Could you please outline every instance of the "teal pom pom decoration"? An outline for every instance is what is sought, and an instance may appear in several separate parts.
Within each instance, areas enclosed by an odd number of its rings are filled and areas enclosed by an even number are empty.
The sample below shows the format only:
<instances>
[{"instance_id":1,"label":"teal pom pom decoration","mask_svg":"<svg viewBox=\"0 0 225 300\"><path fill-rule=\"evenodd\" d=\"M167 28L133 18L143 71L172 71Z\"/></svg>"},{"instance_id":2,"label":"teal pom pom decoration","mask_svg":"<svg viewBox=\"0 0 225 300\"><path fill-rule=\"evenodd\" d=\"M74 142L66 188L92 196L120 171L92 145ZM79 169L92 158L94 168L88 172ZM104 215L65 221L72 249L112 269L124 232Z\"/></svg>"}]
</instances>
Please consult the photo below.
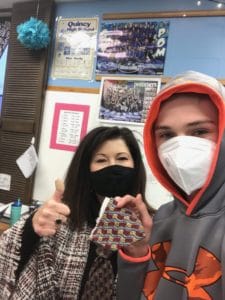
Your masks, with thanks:
<instances>
[{"instance_id":1,"label":"teal pom pom decoration","mask_svg":"<svg viewBox=\"0 0 225 300\"><path fill-rule=\"evenodd\" d=\"M18 35L17 38L21 43L23 45L27 48L37 50L47 47L50 41L50 32L47 24L42 21L37 19L38 18L31 17L29 20L17 26L17 31Z\"/></svg>"}]
</instances>

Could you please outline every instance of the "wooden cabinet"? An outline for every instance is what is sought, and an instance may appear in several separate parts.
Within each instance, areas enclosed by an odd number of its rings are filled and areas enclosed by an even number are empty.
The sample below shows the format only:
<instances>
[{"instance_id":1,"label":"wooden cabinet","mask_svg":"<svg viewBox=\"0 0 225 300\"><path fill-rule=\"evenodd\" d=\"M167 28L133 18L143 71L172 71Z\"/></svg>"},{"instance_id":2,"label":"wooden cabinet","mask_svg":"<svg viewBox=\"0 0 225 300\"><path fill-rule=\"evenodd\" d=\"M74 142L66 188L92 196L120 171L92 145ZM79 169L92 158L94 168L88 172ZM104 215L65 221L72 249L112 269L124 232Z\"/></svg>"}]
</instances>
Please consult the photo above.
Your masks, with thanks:
<instances>
[{"instance_id":1,"label":"wooden cabinet","mask_svg":"<svg viewBox=\"0 0 225 300\"><path fill-rule=\"evenodd\" d=\"M1 222L0 220L0 234L4 231L9 228L9 224L4 222Z\"/></svg>"}]
</instances>

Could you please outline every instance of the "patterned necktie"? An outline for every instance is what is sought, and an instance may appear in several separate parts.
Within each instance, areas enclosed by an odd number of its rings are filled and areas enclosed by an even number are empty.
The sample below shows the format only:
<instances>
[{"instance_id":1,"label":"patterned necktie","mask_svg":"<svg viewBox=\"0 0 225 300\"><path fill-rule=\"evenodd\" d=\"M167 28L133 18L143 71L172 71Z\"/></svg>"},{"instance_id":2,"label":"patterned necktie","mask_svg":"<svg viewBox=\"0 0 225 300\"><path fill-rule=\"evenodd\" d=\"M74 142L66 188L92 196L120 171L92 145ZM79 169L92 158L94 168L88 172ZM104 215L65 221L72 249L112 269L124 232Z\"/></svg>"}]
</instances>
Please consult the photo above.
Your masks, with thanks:
<instances>
[{"instance_id":1,"label":"patterned necktie","mask_svg":"<svg viewBox=\"0 0 225 300\"><path fill-rule=\"evenodd\" d=\"M102 247L98 247L96 251L97 252L97 256L94 261L90 270L87 282L86 282L81 300L112 300L113 295L114 283L114 275L112 266L110 260L108 259L112 252L108 250L103 249Z\"/></svg>"}]
</instances>

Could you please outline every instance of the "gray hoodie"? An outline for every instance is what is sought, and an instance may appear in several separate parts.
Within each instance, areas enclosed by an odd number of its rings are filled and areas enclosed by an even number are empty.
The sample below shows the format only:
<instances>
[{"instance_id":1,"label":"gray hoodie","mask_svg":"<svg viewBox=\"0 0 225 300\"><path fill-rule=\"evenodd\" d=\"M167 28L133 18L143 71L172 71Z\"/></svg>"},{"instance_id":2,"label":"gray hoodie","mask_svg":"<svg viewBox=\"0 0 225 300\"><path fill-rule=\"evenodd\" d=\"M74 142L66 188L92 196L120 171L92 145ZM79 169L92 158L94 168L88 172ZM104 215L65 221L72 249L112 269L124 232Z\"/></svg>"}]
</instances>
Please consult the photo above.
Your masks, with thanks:
<instances>
[{"instance_id":1,"label":"gray hoodie","mask_svg":"<svg viewBox=\"0 0 225 300\"><path fill-rule=\"evenodd\" d=\"M171 80L161 91L154 100L149 111L144 130L145 153L151 170L160 183L173 194L175 200L160 207L154 218L154 223L150 242L151 256L150 261L132 262L132 258L128 262L123 258L119 258L118 300L150 299L159 300L185 300L189 299L204 300L214 299L218 300L225 299L225 220L225 138L224 134L225 122L225 107L224 103L225 95L224 87L215 79L206 75L193 71L189 71ZM205 184L188 203L164 170L159 160L154 140L153 127L158 115L161 103L175 93L184 93L189 92L208 94L211 100L217 108L219 127L218 139L211 166L211 170Z\"/></svg>"}]
</instances>

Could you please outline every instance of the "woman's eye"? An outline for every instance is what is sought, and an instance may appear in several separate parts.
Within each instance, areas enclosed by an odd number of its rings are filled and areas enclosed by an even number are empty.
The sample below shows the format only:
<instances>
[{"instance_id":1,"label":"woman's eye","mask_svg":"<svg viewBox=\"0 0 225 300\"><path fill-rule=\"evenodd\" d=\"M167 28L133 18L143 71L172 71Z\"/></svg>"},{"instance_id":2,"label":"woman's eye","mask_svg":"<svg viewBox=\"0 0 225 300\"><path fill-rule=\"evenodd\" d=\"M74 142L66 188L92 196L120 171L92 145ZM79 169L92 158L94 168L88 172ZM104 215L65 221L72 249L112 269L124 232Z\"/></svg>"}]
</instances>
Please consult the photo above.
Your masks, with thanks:
<instances>
[{"instance_id":1,"label":"woman's eye","mask_svg":"<svg viewBox=\"0 0 225 300\"><path fill-rule=\"evenodd\" d=\"M98 159L97 160L96 158L95 163L103 163L107 160L106 159L100 158Z\"/></svg>"},{"instance_id":2,"label":"woman's eye","mask_svg":"<svg viewBox=\"0 0 225 300\"><path fill-rule=\"evenodd\" d=\"M128 160L128 157L119 157L116 159L124 161L122 160Z\"/></svg>"}]
</instances>

